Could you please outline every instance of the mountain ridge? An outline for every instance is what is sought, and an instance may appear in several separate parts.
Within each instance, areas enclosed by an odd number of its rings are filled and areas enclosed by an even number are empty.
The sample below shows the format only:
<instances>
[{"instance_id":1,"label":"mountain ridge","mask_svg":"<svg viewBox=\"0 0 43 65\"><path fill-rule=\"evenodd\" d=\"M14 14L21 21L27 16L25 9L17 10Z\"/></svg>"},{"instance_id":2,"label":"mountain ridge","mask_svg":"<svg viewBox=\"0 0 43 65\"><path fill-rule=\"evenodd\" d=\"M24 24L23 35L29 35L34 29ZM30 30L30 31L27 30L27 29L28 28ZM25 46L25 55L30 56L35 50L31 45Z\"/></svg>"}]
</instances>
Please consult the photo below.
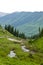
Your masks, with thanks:
<instances>
[{"instance_id":1,"label":"mountain ridge","mask_svg":"<svg viewBox=\"0 0 43 65\"><path fill-rule=\"evenodd\" d=\"M14 26L15 28L19 29L20 32L24 32L27 36L37 34L38 32L38 28L41 27L42 29L43 25L43 12L14 12L12 13L0 18L0 24L4 26L6 24L8 24L9 26L9 24Z\"/></svg>"},{"instance_id":2,"label":"mountain ridge","mask_svg":"<svg viewBox=\"0 0 43 65\"><path fill-rule=\"evenodd\" d=\"M0 17L6 16L8 13L0 12Z\"/></svg>"}]
</instances>

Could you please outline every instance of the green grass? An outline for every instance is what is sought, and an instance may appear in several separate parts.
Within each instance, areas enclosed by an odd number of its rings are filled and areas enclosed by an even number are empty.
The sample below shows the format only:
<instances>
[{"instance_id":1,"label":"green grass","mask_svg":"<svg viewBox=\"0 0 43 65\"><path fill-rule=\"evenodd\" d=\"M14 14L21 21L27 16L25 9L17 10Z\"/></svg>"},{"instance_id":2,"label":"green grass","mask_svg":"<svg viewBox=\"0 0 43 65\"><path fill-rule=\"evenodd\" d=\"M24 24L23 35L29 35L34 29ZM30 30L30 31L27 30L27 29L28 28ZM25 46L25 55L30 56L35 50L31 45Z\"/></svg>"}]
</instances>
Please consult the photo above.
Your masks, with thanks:
<instances>
[{"instance_id":1,"label":"green grass","mask_svg":"<svg viewBox=\"0 0 43 65\"><path fill-rule=\"evenodd\" d=\"M31 43L29 44L32 45L32 48L40 51L41 52L43 52L43 37L40 37L42 38L37 38L39 39L35 40Z\"/></svg>"},{"instance_id":2,"label":"green grass","mask_svg":"<svg viewBox=\"0 0 43 65\"><path fill-rule=\"evenodd\" d=\"M34 62L33 59L29 58L29 53L23 52L21 48L21 44L19 43L12 42L10 41L6 38L2 38L1 40L0 38L0 64L3 65L18 65L16 64L21 65L32 65L30 64L35 65L33 64L38 65L40 64ZM7 56L8 54L13 48L15 53L16 53L17 57L15 58L10 58Z\"/></svg>"},{"instance_id":3,"label":"green grass","mask_svg":"<svg viewBox=\"0 0 43 65\"><path fill-rule=\"evenodd\" d=\"M34 59L33 61L36 62L41 63L39 64L43 63L43 37L39 38L35 40L32 41L31 39L31 43L28 41L25 43L26 47L31 50L35 52L35 54L32 54Z\"/></svg>"},{"instance_id":4,"label":"green grass","mask_svg":"<svg viewBox=\"0 0 43 65\"><path fill-rule=\"evenodd\" d=\"M0 31L0 37L4 37L2 38L0 38L0 65L41 65L42 62L43 64L43 51L42 53L43 49L43 37L36 40L31 43L30 44L28 40L24 40L23 39L24 45L27 45L25 46L31 50L37 50L39 51L34 54L33 53L31 57L30 52L27 52L27 53L22 50L21 47L21 43L15 42L8 40L7 36L8 37L16 39L22 40L22 39L16 37L11 34L7 31L5 29L4 33L2 29ZM13 49L16 54L16 57L12 58L8 57L9 52ZM32 46L32 47L31 48L31 46Z\"/></svg>"}]
</instances>

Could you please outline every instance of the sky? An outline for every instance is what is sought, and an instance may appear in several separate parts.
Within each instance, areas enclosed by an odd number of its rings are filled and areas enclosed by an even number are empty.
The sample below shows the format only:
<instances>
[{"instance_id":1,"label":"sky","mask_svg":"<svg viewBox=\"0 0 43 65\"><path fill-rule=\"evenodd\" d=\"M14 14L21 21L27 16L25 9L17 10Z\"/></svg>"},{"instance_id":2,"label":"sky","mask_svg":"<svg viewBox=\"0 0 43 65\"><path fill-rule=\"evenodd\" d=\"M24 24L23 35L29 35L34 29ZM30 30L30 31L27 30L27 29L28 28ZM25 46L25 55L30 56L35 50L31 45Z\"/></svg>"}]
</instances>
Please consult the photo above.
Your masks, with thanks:
<instances>
[{"instance_id":1,"label":"sky","mask_svg":"<svg viewBox=\"0 0 43 65\"><path fill-rule=\"evenodd\" d=\"M43 11L43 0L0 0L0 12L10 13L18 11L20 12L21 11L33 11L31 12L36 11Z\"/></svg>"}]
</instances>

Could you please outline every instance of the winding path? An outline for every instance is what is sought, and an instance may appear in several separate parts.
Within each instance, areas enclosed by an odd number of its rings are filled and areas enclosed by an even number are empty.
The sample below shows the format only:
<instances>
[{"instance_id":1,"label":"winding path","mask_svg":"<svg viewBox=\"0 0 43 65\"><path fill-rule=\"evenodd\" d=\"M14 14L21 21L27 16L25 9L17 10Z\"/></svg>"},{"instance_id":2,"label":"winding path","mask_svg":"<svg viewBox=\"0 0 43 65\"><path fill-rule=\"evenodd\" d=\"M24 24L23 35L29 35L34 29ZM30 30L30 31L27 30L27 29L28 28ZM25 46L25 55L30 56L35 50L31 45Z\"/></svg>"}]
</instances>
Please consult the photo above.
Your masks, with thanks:
<instances>
[{"instance_id":1,"label":"winding path","mask_svg":"<svg viewBox=\"0 0 43 65\"><path fill-rule=\"evenodd\" d=\"M11 41L16 42L23 44L23 46L21 46L21 49L25 52L30 52L31 54L35 54L35 51L31 51L30 49L27 49L22 40L19 40L11 38L7 38L7 39ZM10 57L15 57L16 53L15 53L12 51L9 52L11 53L7 55ZM4 38L6 37L0 37L0 38Z\"/></svg>"},{"instance_id":2,"label":"winding path","mask_svg":"<svg viewBox=\"0 0 43 65\"><path fill-rule=\"evenodd\" d=\"M23 41L21 40L17 40L12 38L8 38L8 40L17 42L21 43Z\"/></svg>"},{"instance_id":3,"label":"winding path","mask_svg":"<svg viewBox=\"0 0 43 65\"><path fill-rule=\"evenodd\" d=\"M25 52L30 52L31 54L35 54L35 51L31 51L30 49L27 49L25 45L21 46L21 49ZM20 42L22 45L23 43L24 45L23 41L10 38L7 39L11 41Z\"/></svg>"}]
</instances>

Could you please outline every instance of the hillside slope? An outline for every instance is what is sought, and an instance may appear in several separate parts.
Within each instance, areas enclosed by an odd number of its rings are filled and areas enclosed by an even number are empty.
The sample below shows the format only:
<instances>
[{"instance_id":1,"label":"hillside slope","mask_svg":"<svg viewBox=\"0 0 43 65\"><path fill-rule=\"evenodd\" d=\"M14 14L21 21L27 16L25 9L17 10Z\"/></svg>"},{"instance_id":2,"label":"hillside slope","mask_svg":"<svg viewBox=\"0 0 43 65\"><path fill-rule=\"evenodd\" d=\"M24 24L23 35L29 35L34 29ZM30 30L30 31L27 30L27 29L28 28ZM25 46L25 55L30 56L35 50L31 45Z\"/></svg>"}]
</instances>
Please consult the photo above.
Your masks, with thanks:
<instances>
[{"instance_id":1,"label":"hillside slope","mask_svg":"<svg viewBox=\"0 0 43 65\"><path fill-rule=\"evenodd\" d=\"M10 14L1 18L0 19L0 25L1 23L4 27L5 24L10 24L14 26L16 28L20 30L20 32L24 32L27 36L30 36L35 34L38 33L38 29L39 27L43 27L43 12L17 12Z\"/></svg>"},{"instance_id":2,"label":"hillside slope","mask_svg":"<svg viewBox=\"0 0 43 65\"><path fill-rule=\"evenodd\" d=\"M43 43L43 37L36 40L34 41L33 41L33 43L31 44L31 43L29 43L29 41L25 39L20 39L18 40L18 38L15 37L7 31L8 32L0 27L0 65L40 65L43 64L43 52L42 51L43 51L43 44L42 43ZM27 52L26 51L24 51L24 49L26 50L27 49L30 50L30 51ZM23 50L22 47L25 46ZM23 40L21 42L18 41ZM12 52L13 51L13 53L12 54L10 52ZM38 52L34 51L37 50ZM32 47L32 48L29 48L29 47ZM14 54L16 54L15 57ZM36 47L35 45L37 45ZM34 50L34 49L36 49ZM31 50L33 50L31 51ZM13 56L12 55L13 54ZM16 40L16 41L15 41ZM28 47L27 46L28 46ZM40 51L39 51L40 50ZM11 55L11 56L10 55ZM14 57L13 57L14 56Z\"/></svg>"}]
</instances>

